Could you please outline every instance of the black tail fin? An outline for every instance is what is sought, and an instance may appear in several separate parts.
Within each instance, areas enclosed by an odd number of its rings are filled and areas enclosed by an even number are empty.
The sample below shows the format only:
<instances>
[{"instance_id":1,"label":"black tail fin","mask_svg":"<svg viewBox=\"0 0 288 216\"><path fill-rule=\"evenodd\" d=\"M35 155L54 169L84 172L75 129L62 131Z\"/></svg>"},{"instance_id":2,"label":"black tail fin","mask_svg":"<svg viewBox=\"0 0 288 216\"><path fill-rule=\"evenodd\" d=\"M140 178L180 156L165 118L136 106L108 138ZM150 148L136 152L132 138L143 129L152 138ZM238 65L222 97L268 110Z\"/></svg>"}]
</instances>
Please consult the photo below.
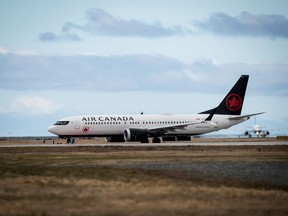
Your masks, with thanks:
<instances>
[{"instance_id":1,"label":"black tail fin","mask_svg":"<svg viewBox=\"0 0 288 216\"><path fill-rule=\"evenodd\" d=\"M241 115L242 108L244 101L249 75L242 75L238 80L236 83L222 101L219 105L219 106L213 109L202 112L199 114L210 114L209 116L210 120L214 114L231 115Z\"/></svg>"}]
</instances>

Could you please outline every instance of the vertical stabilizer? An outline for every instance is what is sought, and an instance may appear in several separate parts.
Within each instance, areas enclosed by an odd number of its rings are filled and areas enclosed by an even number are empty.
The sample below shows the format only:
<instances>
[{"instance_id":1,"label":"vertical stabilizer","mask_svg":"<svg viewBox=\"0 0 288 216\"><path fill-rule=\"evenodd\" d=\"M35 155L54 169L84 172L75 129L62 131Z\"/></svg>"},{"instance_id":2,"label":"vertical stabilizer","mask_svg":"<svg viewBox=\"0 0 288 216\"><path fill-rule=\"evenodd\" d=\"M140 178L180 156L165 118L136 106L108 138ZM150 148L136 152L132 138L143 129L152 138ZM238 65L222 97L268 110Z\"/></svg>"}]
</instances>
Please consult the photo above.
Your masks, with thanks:
<instances>
[{"instance_id":1,"label":"vertical stabilizer","mask_svg":"<svg viewBox=\"0 0 288 216\"><path fill-rule=\"evenodd\" d=\"M219 105L219 106L213 109L200 113L201 114L208 114L215 115L213 114L230 115L241 115L242 108L244 101L247 86L249 77L249 75L242 75L238 80L236 83L222 101ZM212 118L212 116L209 117Z\"/></svg>"}]
</instances>

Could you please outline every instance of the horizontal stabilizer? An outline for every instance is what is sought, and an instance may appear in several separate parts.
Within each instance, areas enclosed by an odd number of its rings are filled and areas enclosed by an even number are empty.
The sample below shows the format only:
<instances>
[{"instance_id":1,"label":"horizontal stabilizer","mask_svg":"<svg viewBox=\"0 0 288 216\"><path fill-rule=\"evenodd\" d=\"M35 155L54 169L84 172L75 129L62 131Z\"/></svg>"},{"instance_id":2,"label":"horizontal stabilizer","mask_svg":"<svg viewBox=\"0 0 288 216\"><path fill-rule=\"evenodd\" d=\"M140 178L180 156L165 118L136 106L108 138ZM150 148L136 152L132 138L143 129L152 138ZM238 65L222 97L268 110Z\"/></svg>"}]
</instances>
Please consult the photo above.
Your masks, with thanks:
<instances>
[{"instance_id":1,"label":"horizontal stabilizer","mask_svg":"<svg viewBox=\"0 0 288 216\"><path fill-rule=\"evenodd\" d=\"M262 113L258 113L246 115L232 117L230 117L229 120L240 120L244 119L249 118L252 116L261 115L259 114L263 114L266 112L260 112Z\"/></svg>"}]
</instances>

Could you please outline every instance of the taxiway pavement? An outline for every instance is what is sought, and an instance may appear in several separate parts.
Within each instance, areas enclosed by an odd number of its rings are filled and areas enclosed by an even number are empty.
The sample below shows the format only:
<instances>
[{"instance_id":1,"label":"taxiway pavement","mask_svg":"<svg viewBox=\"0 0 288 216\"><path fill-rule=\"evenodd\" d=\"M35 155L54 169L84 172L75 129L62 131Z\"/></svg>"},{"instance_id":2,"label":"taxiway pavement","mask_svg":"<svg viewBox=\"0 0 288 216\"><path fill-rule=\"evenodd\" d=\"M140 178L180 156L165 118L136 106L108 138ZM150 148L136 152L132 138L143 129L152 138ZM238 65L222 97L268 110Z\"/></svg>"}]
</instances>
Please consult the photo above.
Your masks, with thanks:
<instances>
[{"instance_id":1,"label":"taxiway pavement","mask_svg":"<svg viewBox=\"0 0 288 216\"><path fill-rule=\"evenodd\" d=\"M1 143L0 148L15 147L95 147L104 147L102 148L109 147L179 147L200 146L259 146L280 145L288 145L288 141L265 141L267 142L257 141L242 142L236 141L237 142L229 141L224 141L222 142L180 142L158 143L122 143L88 144L47 144L43 143L35 144L2 144Z\"/></svg>"}]
</instances>

